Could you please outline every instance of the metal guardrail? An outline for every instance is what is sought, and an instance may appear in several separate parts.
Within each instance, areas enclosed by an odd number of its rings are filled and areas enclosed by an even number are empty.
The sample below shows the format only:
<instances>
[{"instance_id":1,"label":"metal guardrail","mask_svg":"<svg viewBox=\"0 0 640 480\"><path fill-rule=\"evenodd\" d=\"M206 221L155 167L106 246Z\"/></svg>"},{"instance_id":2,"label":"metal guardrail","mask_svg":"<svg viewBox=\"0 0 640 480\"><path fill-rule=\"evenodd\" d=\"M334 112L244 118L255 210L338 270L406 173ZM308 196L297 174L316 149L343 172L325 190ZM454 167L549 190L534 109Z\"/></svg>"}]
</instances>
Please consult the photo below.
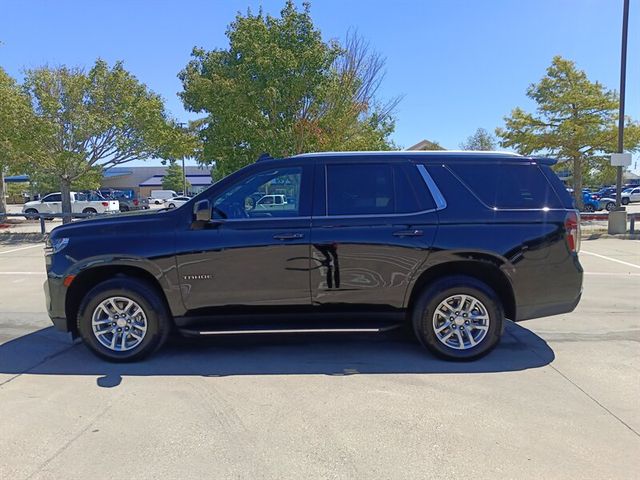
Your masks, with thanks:
<instances>
[{"instance_id":1,"label":"metal guardrail","mask_svg":"<svg viewBox=\"0 0 640 480\"><path fill-rule=\"evenodd\" d=\"M29 220L39 220L41 233L44 234L46 233L45 221L48 219L59 218L63 219L68 218L72 220L75 219L91 218L101 216L113 215L113 213L98 213L94 214L90 213L39 213L35 214L31 213L28 214L24 213L17 214L11 213L0 213L0 222L5 218L14 217L25 218Z\"/></svg>"}]
</instances>

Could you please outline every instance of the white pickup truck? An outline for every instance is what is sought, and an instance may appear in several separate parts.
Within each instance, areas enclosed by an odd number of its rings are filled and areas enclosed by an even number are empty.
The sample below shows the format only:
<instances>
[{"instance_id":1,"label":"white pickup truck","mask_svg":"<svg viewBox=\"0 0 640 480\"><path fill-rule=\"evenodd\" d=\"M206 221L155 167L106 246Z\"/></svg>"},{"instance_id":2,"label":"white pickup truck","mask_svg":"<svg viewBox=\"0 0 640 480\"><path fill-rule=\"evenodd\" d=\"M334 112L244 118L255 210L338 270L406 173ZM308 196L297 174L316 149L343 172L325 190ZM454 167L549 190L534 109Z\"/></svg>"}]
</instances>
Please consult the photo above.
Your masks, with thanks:
<instances>
[{"instance_id":1,"label":"white pickup truck","mask_svg":"<svg viewBox=\"0 0 640 480\"><path fill-rule=\"evenodd\" d=\"M119 213L119 202L116 200L106 199L95 193L90 193L70 192L71 199L72 213L94 214L111 213ZM36 214L58 214L62 213L62 200L60 192L48 194L40 200L31 201L24 204L22 211L26 218L31 218Z\"/></svg>"}]
</instances>

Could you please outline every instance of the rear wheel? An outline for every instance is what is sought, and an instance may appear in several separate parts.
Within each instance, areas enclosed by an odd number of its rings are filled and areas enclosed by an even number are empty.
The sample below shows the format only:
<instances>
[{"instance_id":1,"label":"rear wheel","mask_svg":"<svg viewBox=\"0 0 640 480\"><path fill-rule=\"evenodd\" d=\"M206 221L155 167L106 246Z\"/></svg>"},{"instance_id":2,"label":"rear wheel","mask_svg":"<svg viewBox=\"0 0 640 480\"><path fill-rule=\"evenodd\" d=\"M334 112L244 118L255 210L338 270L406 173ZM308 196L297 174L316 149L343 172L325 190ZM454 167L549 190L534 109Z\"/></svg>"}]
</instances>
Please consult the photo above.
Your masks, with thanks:
<instances>
[{"instance_id":1,"label":"rear wheel","mask_svg":"<svg viewBox=\"0 0 640 480\"><path fill-rule=\"evenodd\" d=\"M128 212L130 210L128 206L124 205L120 205L119 208L120 211L123 212Z\"/></svg>"},{"instance_id":2,"label":"rear wheel","mask_svg":"<svg viewBox=\"0 0 640 480\"><path fill-rule=\"evenodd\" d=\"M471 360L485 355L497 345L501 335L504 315L501 303L494 291L486 284L471 277L463 276L450 276L437 281L422 292L414 305L412 317L415 334L423 345L435 354L446 359L459 360Z\"/></svg>"},{"instance_id":3,"label":"rear wheel","mask_svg":"<svg viewBox=\"0 0 640 480\"><path fill-rule=\"evenodd\" d=\"M109 361L120 362L134 361L145 357L157 349L165 342L171 327L170 317L164 302L155 288L145 282L131 278L123 277L102 282L92 289L84 298L79 309L77 324L78 330L85 344L97 355Z\"/></svg>"},{"instance_id":4,"label":"rear wheel","mask_svg":"<svg viewBox=\"0 0 640 480\"><path fill-rule=\"evenodd\" d=\"M96 215L97 213L97 211L93 208L86 208L81 212L84 214L92 215Z\"/></svg>"},{"instance_id":5,"label":"rear wheel","mask_svg":"<svg viewBox=\"0 0 640 480\"><path fill-rule=\"evenodd\" d=\"M622 197L621 202L623 205L628 205L630 201L629 198L623 198Z\"/></svg>"},{"instance_id":6,"label":"rear wheel","mask_svg":"<svg viewBox=\"0 0 640 480\"><path fill-rule=\"evenodd\" d=\"M594 206L589 204L585 204L587 205L584 205L584 211L587 212L594 212L595 210Z\"/></svg>"},{"instance_id":7,"label":"rear wheel","mask_svg":"<svg viewBox=\"0 0 640 480\"><path fill-rule=\"evenodd\" d=\"M169 209L173 209L177 207L175 205L174 203L170 203L168 206Z\"/></svg>"},{"instance_id":8,"label":"rear wheel","mask_svg":"<svg viewBox=\"0 0 640 480\"><path fill-rule=\"evenodd\" d=\"M615 202L607 202L605 208L608 211L613 211L615 208Z\"/></svg>"}]
</instances>

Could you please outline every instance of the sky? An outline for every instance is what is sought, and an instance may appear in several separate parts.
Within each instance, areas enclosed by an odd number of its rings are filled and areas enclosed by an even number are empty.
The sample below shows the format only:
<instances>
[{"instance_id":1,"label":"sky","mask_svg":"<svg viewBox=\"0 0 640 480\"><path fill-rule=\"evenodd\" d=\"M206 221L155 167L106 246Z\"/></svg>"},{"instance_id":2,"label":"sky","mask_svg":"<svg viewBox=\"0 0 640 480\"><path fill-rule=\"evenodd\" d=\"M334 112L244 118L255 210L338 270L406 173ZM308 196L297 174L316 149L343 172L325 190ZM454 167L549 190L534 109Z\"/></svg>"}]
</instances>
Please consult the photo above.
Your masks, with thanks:
<instances>
[{"instance_id":1,"label":"sky","mask_svg":"<svg viewBox=\"0 0 640 480\"><path fill-rule=\"evenodd\" d=\"M386 60L386 76L379 93L382 100L402 96L397 112L396 130L392 137L399 146L406 148L424 139L437 141L446 148L454 149L480 126L491 131L503 124L503 119L516 105L530 110L534 107L525 94L528 84L539 81L555 54L573 60L589 77L612 89L619 89L622 0L312 0L311 5L312 18L325 39L343 39L347 31L356 29ZM238 12L255 11L261 6L266 13L278 15L285 1L207 0L153 1L149 0L71 1L0 0L0 66L20 81L24 70L44 65L90 67L98 56L112 63L121 59L129 71L165 99L169 112L181 122L198 117L185 111L177 94L182 88L176 74L188 63L193 47L227 48L226 28ZM631 0L629 29L626 114L640 120L640 0Z\"/></svg>"}]
</instances>

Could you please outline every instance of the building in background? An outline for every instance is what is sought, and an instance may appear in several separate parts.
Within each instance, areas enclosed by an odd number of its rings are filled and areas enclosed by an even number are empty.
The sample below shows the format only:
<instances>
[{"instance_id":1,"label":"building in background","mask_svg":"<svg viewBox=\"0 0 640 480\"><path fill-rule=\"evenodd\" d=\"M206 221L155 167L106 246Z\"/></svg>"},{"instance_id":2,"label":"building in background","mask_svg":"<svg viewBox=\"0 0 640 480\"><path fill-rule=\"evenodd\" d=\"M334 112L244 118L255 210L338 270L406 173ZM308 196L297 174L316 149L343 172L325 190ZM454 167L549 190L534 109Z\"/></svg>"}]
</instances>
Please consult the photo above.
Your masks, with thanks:
<instances>
[{"instance_id":1,"label":"building in background","mask_svg":"<svg viewBox=\"0 0 640 480\"><path fill-rule=\"evenodd\" d=\"M143 166L141 167L115 167L110 169L105 172L101 186L102 189L110 189L127 191L132 190L137 197L149 197L151 190L158 190L162 189L162 181L166 171L167 167L163 166L154 167L152 166ZM198 193L212 184L211 169L207 167L185 166L186 179L191 186L188 192L194 194Z\"/></svg>"}]
</instances>

